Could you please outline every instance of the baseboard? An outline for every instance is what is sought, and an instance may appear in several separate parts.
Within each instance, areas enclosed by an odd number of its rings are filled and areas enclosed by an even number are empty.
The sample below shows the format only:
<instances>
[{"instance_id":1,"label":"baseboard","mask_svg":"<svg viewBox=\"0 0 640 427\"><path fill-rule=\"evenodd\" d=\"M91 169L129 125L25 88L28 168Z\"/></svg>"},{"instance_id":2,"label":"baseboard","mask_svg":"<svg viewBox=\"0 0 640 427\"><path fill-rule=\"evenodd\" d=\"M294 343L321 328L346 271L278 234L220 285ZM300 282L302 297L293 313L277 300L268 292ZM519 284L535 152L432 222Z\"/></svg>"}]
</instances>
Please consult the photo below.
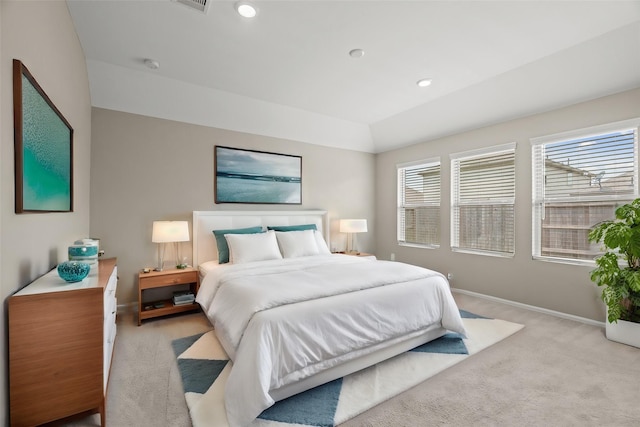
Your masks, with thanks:
<instances>
[{"instance_id":1,"label":"baseboard","mask_svg":"<svg viewBox=\"0 0 640 427\"><path fill-rule=\"evenodd\" d=\"M597 327L605 328L605 322L600 322L595 320L569 314L557 311L535 306L496 297L475 292L456 288L451 288L452 292L463 294L500 303L517 307L561 318L575 321ZM137 313L138 305L134 302L132 303L120 304L116 307L119 314L128 313Z\"/></svg>"},{"instance_id":2,"label":"baseboard","mask_svg":"<svg viewBox=\"0 0 640 427\"><path fill-rule=\"evenodd\" d=\"M594 320L561 312L530 305L517 302L496 297L470 291L456 288L451 288L451 291L462 294L476 297L525 309L561 318L575 321L589 325L605 328L605 323Z\"/></svg>"},{"instance_id":3,"label":"baseboard","mask_svg":"<svg viewBox=\"0 0 640 427\"><path fill-rule=\"evenodd\" d=\"M117 313L119 314L132 313L137 313L138 309L138 305L135 301L130 303L120 304L117 305Z\"/></svg>"}]
</instances>

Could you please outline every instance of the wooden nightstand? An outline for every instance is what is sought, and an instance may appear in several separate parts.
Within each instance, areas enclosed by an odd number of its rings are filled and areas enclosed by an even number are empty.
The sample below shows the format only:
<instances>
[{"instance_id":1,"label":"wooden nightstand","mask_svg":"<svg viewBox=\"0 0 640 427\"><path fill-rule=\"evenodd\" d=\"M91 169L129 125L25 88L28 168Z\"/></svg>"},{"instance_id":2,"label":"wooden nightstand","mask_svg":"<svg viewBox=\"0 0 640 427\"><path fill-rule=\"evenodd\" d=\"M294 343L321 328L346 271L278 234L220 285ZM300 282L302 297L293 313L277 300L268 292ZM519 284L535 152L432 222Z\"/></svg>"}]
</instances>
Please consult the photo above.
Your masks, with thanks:
<instances>
[{"instance_id":1,"label":"wooden nightstand","mask_svg":"<svg viewBox=\"0 0 640 427\"><path fill-rule=\"evenodd\" d=\"M361 252L353 252L349 253L343 252L336 252L339 254L347 255L352 256L356 256L370 259L375 260L377 259L375 255L373 254Z\"/></svg>"},{"instance_id":2,"label":"wooden nightstand","mask_svg":"<svg viewBox=\"0 0 640 427\"><path fill-rule=\"evenodd\" d=\"M138 276L138 326L141 325L142 320L177 313L195 311L201 309L197 303L181 305L174 305L172 299L168 299L157 301L143 301L143 290L189 284L190 291L196 296L199 289L199 278L198 271L193 268L187 268L185 269L171 269L158 272L152 271L148 273L140 272ZM155 308L160 305L162 307Z\"/></svg>"}]
</instances>

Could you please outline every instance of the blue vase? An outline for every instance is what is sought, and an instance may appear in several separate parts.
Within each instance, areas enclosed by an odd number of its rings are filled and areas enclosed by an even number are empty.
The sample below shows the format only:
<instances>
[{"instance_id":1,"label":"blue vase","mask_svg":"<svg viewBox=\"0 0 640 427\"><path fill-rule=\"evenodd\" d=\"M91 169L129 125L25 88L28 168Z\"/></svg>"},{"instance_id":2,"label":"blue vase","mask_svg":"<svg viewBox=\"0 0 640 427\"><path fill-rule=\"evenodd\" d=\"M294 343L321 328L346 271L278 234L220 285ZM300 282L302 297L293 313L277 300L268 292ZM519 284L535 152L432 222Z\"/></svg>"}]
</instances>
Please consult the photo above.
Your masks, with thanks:
<instances>
[{"instance_id":1,"label":"blue vase","mask_svg":"<svg viewBox=\"0 0 640 427\"><path fill-rule=\"evenodd\" d=\"M81 262L73 261L68 261L60 263L57 267L57 272L61 278L68 282L77 282L83 280L89 273L91 268L89 264Z\"/></svg>"},{"instance_id":2,"label":"blue vase","mask_svg":"<svg viewBox=\"0 0 640 427\"><path fill-rule=\"evenodd\" d=\"M98 248L97 244L86 244L77 242L73 245L68 247L68 255L69 261L79 261L87 263L92 264L96 263L98 259Z\"/></svg>"}]
</instances>

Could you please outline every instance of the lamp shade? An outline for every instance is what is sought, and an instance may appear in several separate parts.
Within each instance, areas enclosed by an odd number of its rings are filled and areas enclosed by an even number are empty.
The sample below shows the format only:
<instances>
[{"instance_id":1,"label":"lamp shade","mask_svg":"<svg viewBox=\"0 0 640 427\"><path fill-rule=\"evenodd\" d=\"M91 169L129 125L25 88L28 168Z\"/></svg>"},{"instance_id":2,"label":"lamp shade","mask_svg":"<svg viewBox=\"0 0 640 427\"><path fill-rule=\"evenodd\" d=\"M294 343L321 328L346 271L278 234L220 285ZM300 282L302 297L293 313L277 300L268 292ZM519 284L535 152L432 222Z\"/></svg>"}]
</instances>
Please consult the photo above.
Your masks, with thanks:
<instances>
[{"instance_id":1,"label":"lamp shade","mask_svg":"<svg viewBox=\"0 0 640 427\"><path fill-rule=\"evenodd\" d=\"M344 219L340 221L340 232L347 233L356 233L367 232L367 219Z\"/></svg>"},{"instance_id":2,"label":"lamp shade","mask_svg":"<svg viewBox=\"0 0 640 427\"><path fill-rule=\"evenodd\" d=\"M152 240L153 243L158 243L181 242L190 240L189 234L188 223L187 221L153 221Z\"/></svg>"}]
</instances>

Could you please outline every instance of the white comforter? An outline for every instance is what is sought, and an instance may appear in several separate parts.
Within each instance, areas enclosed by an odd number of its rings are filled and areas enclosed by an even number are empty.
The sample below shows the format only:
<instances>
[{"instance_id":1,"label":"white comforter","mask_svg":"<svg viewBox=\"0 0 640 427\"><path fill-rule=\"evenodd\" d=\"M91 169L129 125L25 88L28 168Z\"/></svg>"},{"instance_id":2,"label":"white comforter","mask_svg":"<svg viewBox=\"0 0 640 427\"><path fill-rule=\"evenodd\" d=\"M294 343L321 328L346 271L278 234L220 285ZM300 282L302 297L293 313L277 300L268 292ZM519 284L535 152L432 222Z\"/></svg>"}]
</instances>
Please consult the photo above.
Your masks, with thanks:
<instances>
[{"instance_id":1,"label":"white comforter","mask_svg":"<svg viewBox=\"0 0 640 427\"><path fill-rule=\"evenodd\" d=\"M197 299L214 326L218 338L234 364L226 384L225 402L229 424L233 427L247 425L274 402L268 392L332 367L340 363L374 351L379 342L392 342L402 336L424 330L432 324L440 324L446 329L464 334L464 327L446 280L440 273L407 264L336 255L327 255L232 265L228 264L219 266L204 277Z\"/></svg>"}]
</instances>

